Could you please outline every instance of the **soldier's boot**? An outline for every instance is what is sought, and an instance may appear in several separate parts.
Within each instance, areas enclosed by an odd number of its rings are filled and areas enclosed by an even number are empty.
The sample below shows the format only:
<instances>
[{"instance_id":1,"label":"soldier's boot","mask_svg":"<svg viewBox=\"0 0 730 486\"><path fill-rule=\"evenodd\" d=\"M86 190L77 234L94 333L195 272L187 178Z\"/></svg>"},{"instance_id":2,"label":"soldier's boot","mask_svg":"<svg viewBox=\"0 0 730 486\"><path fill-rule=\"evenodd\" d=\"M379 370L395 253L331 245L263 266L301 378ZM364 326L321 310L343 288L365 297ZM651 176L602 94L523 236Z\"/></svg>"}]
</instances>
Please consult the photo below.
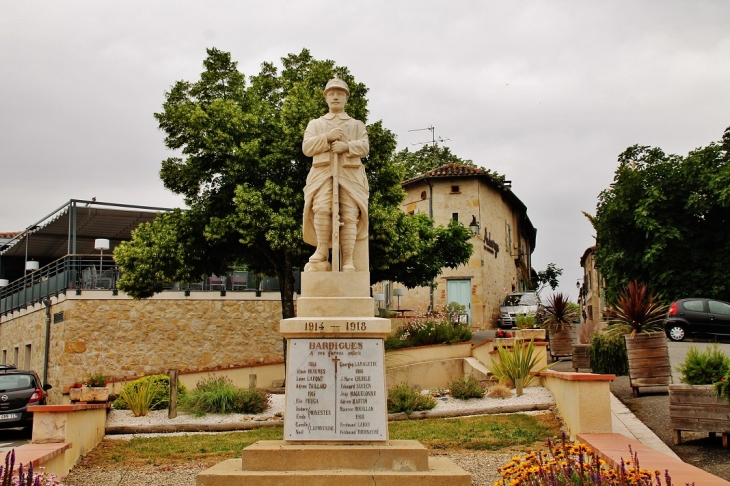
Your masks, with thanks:
<instances>
[{"instance_id":1,"label":"soldier's boot","mask_svg":"<svg viewBox=\"0 0 730 486\"><path fill-rule=\"evenodd\" d=\"M353 256L357 230L356 223L345 223L341 229L340 234L343 258L342 271L345 272L354 272L355 268L353 260Z\"/></svg>"},{"instance_id":2,"label":"soldier's boot","mask_svg":"<svg viewBox=\"0 0 730 486\"><path fill-rule=\"evenodd\" d=\"M316 213L314 217L314 225L317 238L317 248L314 254L309 258L309 262L318 263L328 261L329 253L329 243L331 236L332 227L331 214L325 213L326 214Z\"/></svg>"}]
</instances>

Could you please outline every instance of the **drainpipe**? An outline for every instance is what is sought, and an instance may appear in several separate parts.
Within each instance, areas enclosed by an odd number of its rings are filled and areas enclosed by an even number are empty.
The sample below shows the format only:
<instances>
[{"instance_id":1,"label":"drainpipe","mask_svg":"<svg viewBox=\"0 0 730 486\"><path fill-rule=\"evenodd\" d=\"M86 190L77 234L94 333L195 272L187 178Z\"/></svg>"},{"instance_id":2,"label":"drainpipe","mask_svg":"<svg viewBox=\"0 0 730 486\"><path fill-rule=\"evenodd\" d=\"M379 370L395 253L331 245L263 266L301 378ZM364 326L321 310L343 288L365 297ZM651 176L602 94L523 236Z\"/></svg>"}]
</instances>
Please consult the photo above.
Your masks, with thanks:
<instances>
[{"instance_id":1,"label":"drainpipe","mask_svg":"<svg viewBox=\"0 0 730 486\"><path fill-rule=\"evenodd\" d=\"M426 182L429 187L429 218L433 219L433 187L430 179L426 178ZM434 288L433 283L430 287L430 310L434 312Z\"/></svg>"},{"instance_id":2,"label":"drainpipe","mask_svg":"<svg viewBox=\"0 0 730 486\"><path fill-rule=\"evenodd\" d=\"M50 348L51 315L51 299L44 299L43 302L46 307L46 322L45 345L44 359L43 370L43 385L48 383L49 352Z\"/></svg>"}]
</instances>

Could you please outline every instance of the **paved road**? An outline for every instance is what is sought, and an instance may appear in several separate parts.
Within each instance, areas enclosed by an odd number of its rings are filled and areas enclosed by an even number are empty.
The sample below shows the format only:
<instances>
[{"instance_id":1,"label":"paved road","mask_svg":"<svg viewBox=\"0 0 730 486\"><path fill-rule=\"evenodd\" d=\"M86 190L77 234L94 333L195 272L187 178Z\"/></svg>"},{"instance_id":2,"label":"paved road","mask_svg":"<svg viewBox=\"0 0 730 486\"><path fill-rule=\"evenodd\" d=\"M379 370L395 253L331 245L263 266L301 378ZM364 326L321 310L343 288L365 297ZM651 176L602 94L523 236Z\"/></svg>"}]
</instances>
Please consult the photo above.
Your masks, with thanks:
<instances>
[{"instance_id":1,"label":"paved road","mask_svg":"<svg viewBox=\"0 0 730 486\"><path fill-rule=\"evenodd\" d=\"M31 442L31 431L23 429L0 429L0 461L4 460L6 451Z\"/></svg>"}]
</instances>

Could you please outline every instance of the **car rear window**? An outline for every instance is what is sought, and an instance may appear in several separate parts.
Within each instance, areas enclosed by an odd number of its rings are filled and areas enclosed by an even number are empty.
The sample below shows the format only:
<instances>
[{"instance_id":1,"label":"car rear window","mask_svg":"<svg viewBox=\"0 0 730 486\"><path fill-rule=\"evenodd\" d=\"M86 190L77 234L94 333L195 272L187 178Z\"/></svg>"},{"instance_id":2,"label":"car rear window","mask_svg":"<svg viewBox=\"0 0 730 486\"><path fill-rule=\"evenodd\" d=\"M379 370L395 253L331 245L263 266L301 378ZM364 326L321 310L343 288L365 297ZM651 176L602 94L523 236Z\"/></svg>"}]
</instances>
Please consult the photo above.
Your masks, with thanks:
<instances>
[{"instance_id":1,"label":"car rear window","mask_svg":"<svg viewBox=\"0 0 730 486\"><path fill-rule=\"evenodd\" d=\"M724 302L714 301L710 300L708 303L710 312L715 314L730 315L730 305Z\"/></svg>"},{"instance_id":2,"label":"car rear window","mask_svg":"<svg viewBox=\"0 0 730 486\"><path fill-rule=\"evenodd\" d=\"M505 306L532 306L537 305L536 298L534 293L527 293L525 294L511 294L506 297L502 305Z\"/></svg>"},{"instance_id":3,"label":"car rear window","mask_svg":"<svg viewBox=\"0 0 730 486\"><path fill-rule=\"evenodd\" d=\"M0 375L0 390L5 391L11 391L25 389L34 387L34 379L29 375L11 374L9 375Z\"/></svg>"},{"instance_id":4,"label":"car rear window","mask_svg":"<svg viewBox=\"0 0 730 486\"><path fill-rule=\"evenodd\" d=\"M703 310L703 302L700 300L692 300L690 301L686 301L681 305L687 310L697 312L702 312Z\"/></svg>"}]
</instances>

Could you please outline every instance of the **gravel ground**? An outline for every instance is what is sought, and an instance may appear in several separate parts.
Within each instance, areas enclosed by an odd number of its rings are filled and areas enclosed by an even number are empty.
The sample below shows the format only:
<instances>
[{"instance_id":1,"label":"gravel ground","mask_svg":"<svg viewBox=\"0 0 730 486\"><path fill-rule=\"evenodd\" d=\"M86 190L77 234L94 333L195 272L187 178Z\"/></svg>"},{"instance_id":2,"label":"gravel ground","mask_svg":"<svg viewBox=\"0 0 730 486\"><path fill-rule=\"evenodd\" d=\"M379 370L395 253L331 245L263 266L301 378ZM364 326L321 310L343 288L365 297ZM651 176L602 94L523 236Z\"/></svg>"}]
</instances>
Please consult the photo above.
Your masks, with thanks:
<instances>
[{"instance_id":1,"label":"gravel ground","mask_svg":"<svg viewBox=\"0 0 730 486\"><path fill-rule=\"evenodd\" d=\"M195 476L213 464L203 464L171 467L150 465L143 468L127 469L123 466L99 465L84 458L66 477L65 484L80 486L195 486ZM233 414L225 415L209 415L199 418L181 414L174 419L167 419L167 411L153 411L145 417L134 417L130 411L111 410L107 422L108 426L131 425L152 425L164 423L229 423L253 420L275 420L274 414L284 411L284 395L272 395L269 409L264 414L256 415ZM511 451L490 452L486 451L430 451L432 456L446 456L472 474L472 486L489 486L499 479L496 469L510 461L515 452ZM514 395L510 398L504 399L483 398L464 401L443 397L437 398L437 406L433 411L451 411L460 409L478 407L487 409L499 405L510 405L542 403L554 403L553 397L548 390L540 387L529 387L521 397ZM133 437L152 436L157 434L107 435L104 440L128 440Z\"/></svg>"}]
</instances>

